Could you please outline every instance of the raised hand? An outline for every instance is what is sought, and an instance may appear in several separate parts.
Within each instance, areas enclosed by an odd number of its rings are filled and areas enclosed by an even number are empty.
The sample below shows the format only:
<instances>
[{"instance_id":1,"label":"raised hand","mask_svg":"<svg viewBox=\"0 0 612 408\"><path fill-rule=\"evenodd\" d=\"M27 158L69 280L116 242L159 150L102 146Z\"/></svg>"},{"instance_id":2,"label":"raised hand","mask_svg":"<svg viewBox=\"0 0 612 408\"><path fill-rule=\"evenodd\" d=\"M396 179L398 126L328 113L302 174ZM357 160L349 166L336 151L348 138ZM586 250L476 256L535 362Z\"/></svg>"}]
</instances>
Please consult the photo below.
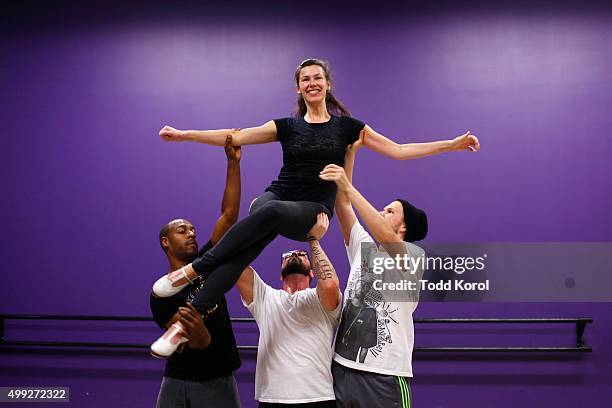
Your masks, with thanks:
<instances>
[{"instance_id":1,"label":"raised hand","mask_svg":"<svg viewBox=\"0 0 612 408\"><path fill-rule=\"evenodd\" d=\"M307 236L314 238L318 241L320 241L327 231L329 224L329 219L326 213L322 212L317 215L317 220L315 224L309 231Z\"/></svg>"},{"instance_id":2,"label":"raised hand","mask_svg":"<svg viewBox=\"0 0 612 408\"><path fill-rule=\"evenodd\" d=\"M361 130L359 135L359 139L353 143L347 146L346 152L345 155L345 160L351 157L354 157L359 150L364 146L364 142L366 133L365 128Z\"/></svg>"},{"instance_id":3,"label":"raised hand","mask_svg":"<svg viewBox=\"0 0 612 408\"><path fill-rule=\"evenodd\" d=\"M241 158L241 146L233 146L232 143L233 139L231 134L228 134L226 138L225 144L224 147L226 155L228 161L235 161L239 162ZM231 129L234 130L241 130L239 129Z\"/></svg>"},{"instance_id":4,"label":"raised hand","mask_svg":"<svg viewBox=\"0 0 612 408\"><path fill-rule=\"evenodd\" d=\"M348 190L351 185L346 175L344 168L333 164L329 164L320 172L319 177L324 180L329 181L335 182L340 190L344 191Z\"/></svg>"}]
</instances>

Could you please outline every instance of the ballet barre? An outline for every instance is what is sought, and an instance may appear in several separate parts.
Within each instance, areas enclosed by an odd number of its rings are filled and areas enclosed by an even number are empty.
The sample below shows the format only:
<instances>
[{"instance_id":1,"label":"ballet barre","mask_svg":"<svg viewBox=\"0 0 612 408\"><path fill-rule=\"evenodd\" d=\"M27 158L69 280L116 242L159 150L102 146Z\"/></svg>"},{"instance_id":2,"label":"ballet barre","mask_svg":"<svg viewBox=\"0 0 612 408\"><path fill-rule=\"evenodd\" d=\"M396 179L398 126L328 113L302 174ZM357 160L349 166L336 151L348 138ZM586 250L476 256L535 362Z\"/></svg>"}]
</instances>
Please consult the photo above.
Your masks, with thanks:
<instances>
[{"instance_id":1,"label":"ballet barre","mask_svg":"<svg viewBox=\"0 0 612 408\"><path fill-rule=\"evenodd\" d=\"M413 320L416 325L433 324L476 324L480 325L487 324L562 324L575 325L576 345L571 347L543 346L521 347L506 346L486 347L415 347L414 352L592 352L592 347L585 344L584 333L587 325L593 322L593 318L422 318ZM45 347L127 349L148 349L150 344L142 344L106 342L38 341L20 340L12 340L5 337L6 320L48 320L71 321L102 321L125 322L153 322L152 317L138 316L72 315L13 314L0 314L0 347ZM234 317L230 319L232 323L255 323L254 318L242 317ZM257 350L257 345L238 345L238 350Z\"/></svg>"}]
</instances>

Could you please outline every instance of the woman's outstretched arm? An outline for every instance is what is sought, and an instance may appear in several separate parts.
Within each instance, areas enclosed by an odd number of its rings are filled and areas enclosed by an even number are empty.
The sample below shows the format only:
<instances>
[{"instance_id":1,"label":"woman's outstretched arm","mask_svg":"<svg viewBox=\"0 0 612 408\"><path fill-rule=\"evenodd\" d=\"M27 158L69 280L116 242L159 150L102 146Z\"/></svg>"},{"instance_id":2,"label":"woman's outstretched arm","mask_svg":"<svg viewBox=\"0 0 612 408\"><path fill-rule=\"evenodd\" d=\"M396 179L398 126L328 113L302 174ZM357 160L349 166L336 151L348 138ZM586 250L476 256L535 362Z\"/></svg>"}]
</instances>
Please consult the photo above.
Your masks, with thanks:
<instances>
[{"instance_id":1,"label":"woman's outstretched arm","mask_svg":"<svg viewBox=\"0 0 612 408\"><path fill-rule=\"evenodd\" d=\"M224 146L227 135L232 135L232 145L239 146L250 144L260 144L273 142L277 140L277 130L274 121L269 121L263 125L256 127L240 129L228 129L206 130L202 131L196 130L180 130L169 126L165 126L160 130L159 135L166 141L190 141L219 146Z\"/></svg>"},{"instance_id":2,"label":"woman's outstretched arm","mask_svg":"<svg viewBox=\"0 0 612 408\"><path fill-rule=\"evenodd\" d=\"M480 149L478 138L469 131L453 139L424 143L415 143L399 144L393 141L373 130L369 125L364 126L365 135L364 140L364 145L374 151L388 157L398 160L414 159L451 151L459 151L466 150L474 152Z\"/></svg>"}]
</instances>

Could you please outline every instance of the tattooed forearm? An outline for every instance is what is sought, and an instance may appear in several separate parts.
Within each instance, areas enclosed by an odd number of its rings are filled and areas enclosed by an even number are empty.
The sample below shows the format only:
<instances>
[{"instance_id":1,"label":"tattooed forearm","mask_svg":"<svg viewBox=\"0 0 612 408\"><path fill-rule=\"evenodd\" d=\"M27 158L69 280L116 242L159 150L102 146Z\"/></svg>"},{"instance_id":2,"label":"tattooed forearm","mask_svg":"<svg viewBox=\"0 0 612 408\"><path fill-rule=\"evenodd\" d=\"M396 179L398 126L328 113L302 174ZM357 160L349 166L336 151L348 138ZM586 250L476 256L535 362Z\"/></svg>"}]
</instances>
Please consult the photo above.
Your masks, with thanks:
<instances>
[{"instance_id":1,"label":"tattooed forearm","mask_svg":"<svg viewBox=\"0 0 612 408\"><path fill-rule=\"evenodd\" d=\"M323 281L328 279L337 278L335 271L330 261L317 240L310 240L310 245L313 271L318 280Z\"/></svg>"}]
</instances>

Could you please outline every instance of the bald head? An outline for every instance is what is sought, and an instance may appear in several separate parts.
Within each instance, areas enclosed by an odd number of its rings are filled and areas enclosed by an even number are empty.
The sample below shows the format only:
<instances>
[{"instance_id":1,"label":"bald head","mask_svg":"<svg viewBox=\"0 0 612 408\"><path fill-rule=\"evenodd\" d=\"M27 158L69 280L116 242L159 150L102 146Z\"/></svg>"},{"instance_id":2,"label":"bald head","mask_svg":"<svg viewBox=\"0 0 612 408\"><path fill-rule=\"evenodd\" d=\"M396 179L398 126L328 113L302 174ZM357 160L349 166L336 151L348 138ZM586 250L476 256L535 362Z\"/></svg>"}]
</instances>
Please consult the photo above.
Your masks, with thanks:
<instances>
[{"instance_id":1,"label":"bald head","mask_svg":"<svg viewBox=\"0 0 612 408\"><path fill-rule=\"evenodd\" d=\"M159 233L159 239L160 245L166 254L187 262L190 261L197 255L198 247L195 228L191 222L185 219L176 219L171 221L162 227Z\"/></svg>"}]
</instances>

